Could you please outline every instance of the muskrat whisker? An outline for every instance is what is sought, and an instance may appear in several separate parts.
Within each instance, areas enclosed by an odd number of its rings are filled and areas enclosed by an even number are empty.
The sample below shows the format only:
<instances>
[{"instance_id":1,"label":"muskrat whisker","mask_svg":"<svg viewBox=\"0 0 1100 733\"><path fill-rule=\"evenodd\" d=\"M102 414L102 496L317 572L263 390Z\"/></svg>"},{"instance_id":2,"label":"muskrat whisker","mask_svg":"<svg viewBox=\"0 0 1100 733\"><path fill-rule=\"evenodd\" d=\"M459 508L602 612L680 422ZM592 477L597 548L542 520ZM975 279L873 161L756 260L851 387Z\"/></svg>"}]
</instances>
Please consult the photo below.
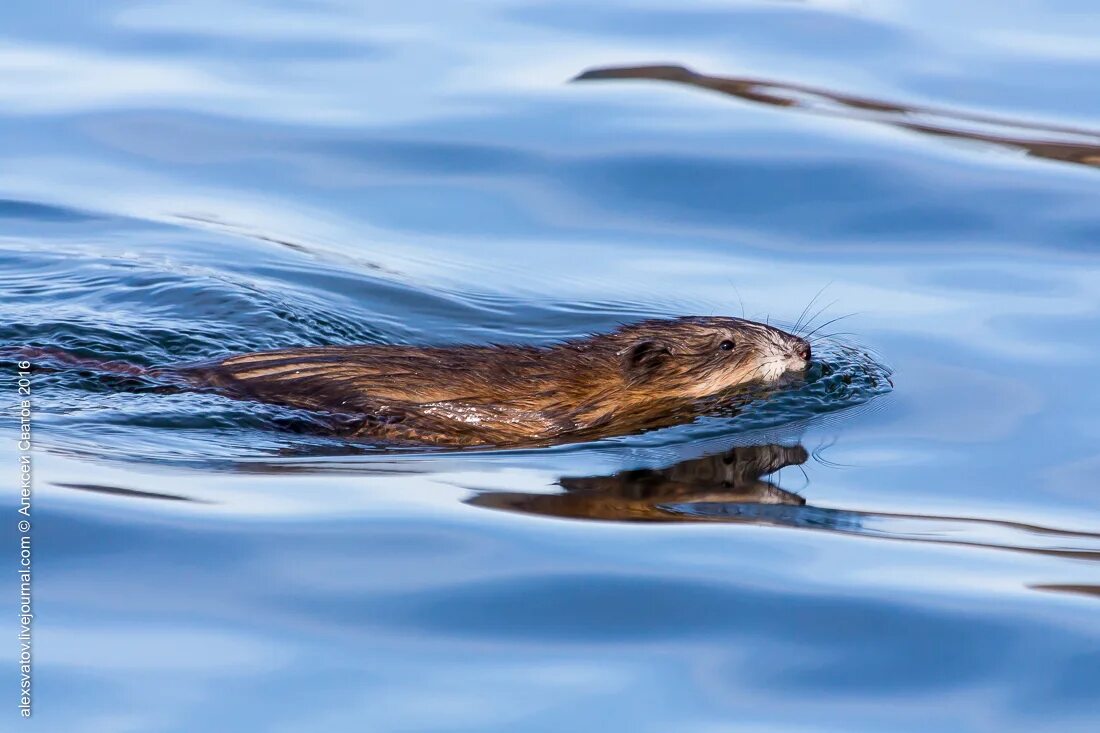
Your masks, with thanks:
<instances>
[{"instance_id":1,"label":"muskrat whisker","mask_svg":"<svg viewBox=\"0 0 1100 733\"><path fill-rule=\"evenodd\" d=\"M851 464L844 464L825 459L815 455L815 461L827 468L836 469L854 468L855 466Z\"/></svg>"},{"instance_id":2,"label":"muskrat whisker","mask_svg":"<svg viewBox=\"0 0 1100 733\"><path fill-rule=\"evenodd\" d=\"M803 474L805 481L805 485L798 491L800 492L805 490L810 484L810 480L807 472L802 464L796 464L799 469Z\"/></svg>"},{"instance_id":3,"label":"muskrat whisker","mask_svg":"<svg viewBox=\"0 0 1100 733\"><path fill-rule=\"evenodd\" d=\"M754 378L755 378L756 374L766 366L769 366L766 364L760 364L752 370L745 375L746 382Z\"/></svg>"},{"instance_id":4,"label":"muskrat whisker","mask_svg":"<svg viewBox=\"0 0 1100 733\"><path fill-rule=\"evenodd\" d=\"M808 329L813 322L825 312L839 302L839 299L835 299L821 308L803 324L803 328ZM807 336L803 336L804 339Z\"/></svg>"},{"instance_id":5,"label":"muskrat whisker","mask_svg":"<svg viewBox=\"0 0 1100 733\"><path fill-rule=\"evenodd\" d=\"M734 283L733 280L727 277L726 279L734 290L738 298L740 307L741 314L741 318L744 319L745 317L745 312L743 300L738 289Z\"/></svg>"},{"instance_id":6,"label":"muskrat whisker","mask_svg":"<svg viewBox=\"0 0 1100 733\"><path fill-rule=\"evenodd\" d=\"M743 378L743 382L749 382L755 378L756 373L768 365L768 363L761 363L745 374Z\"/></svg>"},{"instance_id":7,"label":"muskrat whisker","mask_svg":"<svg viewBox=\"0 0 1100 733\"><path fill-rule=\"evenodd\" d=\"M831 332L831 333L820 335L810 341L811 346L821 342L833 339L839 336L856 336L855 332Z\"/></svg>"},{"instance_id":8,"label":"muskrat whisker","mask_svg":"<svg viewBox=\"0 0 1100 733\"><path fill-rule=\"evenodd\" d=\"M778 357L772 357L765 360L752 369L746 376L750 377L756 374L757 372L778 362Z\"/></svg>"},{"instance_id":9,"label":"muskrat whisker","mask_svg":"<svg viewBox=\"0 0 1100 733\"><path fill-rule=\"evenodd\" d=\"M854 312L831 319L821 324L808 334L802 337L808 339L825 327L836 322L859 314L858 312Z\"/></svg>"},{"instance_id":10,"label":"muskrat whisker","mask_svg":"<svg viewBox=\"0 0 1100 733\"><path fill-rule=\"evenodd\" d=\"M762 370L784 361L784 357L772 357L765 360L759 364L749 372L745 376L746 381L754 378L757 373Z\"/></svg>"},{"instance_id":11,"label":"muskrat whisker","mask_svg":"<svg viewBox=\"0 0 1100 733\"><path fill-rule=\"evenodd\" d=\"M817 300L823 293L834 281L831 281L824 286L823 286L807 304L793 326L792 332L797 334L803 318L804 318L809 310Z\"/></svg>"},{"instance_id":12,"label":"muskrat whisker","mask_svg":"<svg viewBox=\"0 0 1100 733\"><path fill-rule=\"evenodd\" d=\"M823 455L824 451L830 449L838 443L837 437L833 437L831 441L826 444L821 444L811 452L811 457L817 462L829 468L854 468L854 464L844 464L826 459Z\"/></svg>"}]
</instances>

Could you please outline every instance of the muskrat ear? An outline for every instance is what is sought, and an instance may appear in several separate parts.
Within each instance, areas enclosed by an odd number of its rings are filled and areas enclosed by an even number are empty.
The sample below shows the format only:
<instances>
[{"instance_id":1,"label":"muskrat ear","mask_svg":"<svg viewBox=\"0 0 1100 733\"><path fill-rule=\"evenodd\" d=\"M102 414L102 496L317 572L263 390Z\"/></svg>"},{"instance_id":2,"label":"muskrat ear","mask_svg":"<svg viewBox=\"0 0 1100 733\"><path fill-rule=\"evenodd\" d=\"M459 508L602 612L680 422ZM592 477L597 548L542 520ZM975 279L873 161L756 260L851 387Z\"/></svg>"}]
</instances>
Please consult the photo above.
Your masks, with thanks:
<instances>
[{"instance_id":1,"label":"muskrat ear","mask_svg":"<svg viewBox=\"0 0 1100 733\"><path fill-rule=\"evenodd\" d=\"M655 340L645 340L634 344L618 352L622 359L623 370L627 377L632 380L646 377L659 368L672 354L672 350L665 344Z\"/></svg>"}]
</instances>

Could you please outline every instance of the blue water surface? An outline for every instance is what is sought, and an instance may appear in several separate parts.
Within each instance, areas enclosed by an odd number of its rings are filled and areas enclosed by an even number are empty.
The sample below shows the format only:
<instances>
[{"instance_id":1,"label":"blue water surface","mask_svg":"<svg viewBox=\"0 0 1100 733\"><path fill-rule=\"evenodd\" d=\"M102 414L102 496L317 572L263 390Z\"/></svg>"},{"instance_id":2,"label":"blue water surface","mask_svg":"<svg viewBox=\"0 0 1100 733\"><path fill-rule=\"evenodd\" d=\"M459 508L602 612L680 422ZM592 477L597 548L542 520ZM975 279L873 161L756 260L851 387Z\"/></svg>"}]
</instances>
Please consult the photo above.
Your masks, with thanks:
<instances>
[{"instance_id":1,"label":"blue water surface","mask_svg":"<svg viewBox=\"0 0 1100 733\"><path fill-rule=\"evenodd\" d=\"M1095 731L1100 723L1100 396L1095 377L1100 343L1100 6L1084 0L1014 3L925 1L446 2L63 0L9 5L0 24L0 346L8 356L31 346L148 367L302 344L552 342L649 316L732 314L791 325L810 302L834 356L854 348L872 368L834 372L846 387L812 389L731 415L635 436L530 450L385 451L295 429L299 416L210 394L179 393L92 369L33 367L34 730L131 731ZM5 730L18 726L16 365L8 360L0 439L9 510L8 631L1 668ZM691 72L640 72L569 82L586 69L658 65Z\"/></svg>"}]
</instances>

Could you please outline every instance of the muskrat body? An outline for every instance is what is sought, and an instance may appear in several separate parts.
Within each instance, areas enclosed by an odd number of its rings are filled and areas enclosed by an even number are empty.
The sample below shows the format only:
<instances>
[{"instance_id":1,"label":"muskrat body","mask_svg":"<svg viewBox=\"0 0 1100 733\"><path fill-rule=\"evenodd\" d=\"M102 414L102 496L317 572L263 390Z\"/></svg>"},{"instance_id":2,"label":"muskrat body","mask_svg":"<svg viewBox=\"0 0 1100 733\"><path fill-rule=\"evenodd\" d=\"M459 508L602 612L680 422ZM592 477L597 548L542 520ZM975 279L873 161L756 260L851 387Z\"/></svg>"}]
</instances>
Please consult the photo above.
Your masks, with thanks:
<instances>
[{"instance_id":1,"label":"muskrat body","mask_svg":"<svg viewBox=\"0 0 1100 733\"><path fill-rule=\"evenodd\" d=\"M629 324L611 332L545 346L483 345L428 347L398 345L330 346L251 353L176 369L192 385L214 388L231 396L304 409L328 415L349 436L393 443L460 447L535 445L631 433L693 419L700 401L750 384L773 384L787 373L804 371L810 360L810 346L804 339L766 325L742 319L719 317L685 317Z\"/></svg>"}]
</instances>

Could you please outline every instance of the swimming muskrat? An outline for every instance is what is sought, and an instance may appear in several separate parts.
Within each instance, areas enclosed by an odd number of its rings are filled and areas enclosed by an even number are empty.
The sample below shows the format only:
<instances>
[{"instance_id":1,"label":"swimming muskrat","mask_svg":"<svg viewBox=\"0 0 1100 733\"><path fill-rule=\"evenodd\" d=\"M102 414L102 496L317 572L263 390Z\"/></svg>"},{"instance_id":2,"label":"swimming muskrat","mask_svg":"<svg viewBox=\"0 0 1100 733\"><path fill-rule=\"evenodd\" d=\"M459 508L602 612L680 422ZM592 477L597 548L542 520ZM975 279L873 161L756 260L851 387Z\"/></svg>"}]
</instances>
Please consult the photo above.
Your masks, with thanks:
<instances>
[{"instance_id":1,"label":"swimming muskrat","mask_svg":"<svg viewBox=\"0 0 1100 733\"><path fill-rule=\"evenodd\" d=\"M623 326L614 331L543 346L505 345L416 346L398 345L329 346L251 353L175 369L190 385L209 387L232 396L309 410L329 416L344 435L390 443L447 446L504 446L531 445L625 434L688 421L699 414L701 401L744 386L774 384L787 373L805 371L812 354L807 340L767 325L732 317L685 317L647 320Z\"/></svg>"}]
</instances>

